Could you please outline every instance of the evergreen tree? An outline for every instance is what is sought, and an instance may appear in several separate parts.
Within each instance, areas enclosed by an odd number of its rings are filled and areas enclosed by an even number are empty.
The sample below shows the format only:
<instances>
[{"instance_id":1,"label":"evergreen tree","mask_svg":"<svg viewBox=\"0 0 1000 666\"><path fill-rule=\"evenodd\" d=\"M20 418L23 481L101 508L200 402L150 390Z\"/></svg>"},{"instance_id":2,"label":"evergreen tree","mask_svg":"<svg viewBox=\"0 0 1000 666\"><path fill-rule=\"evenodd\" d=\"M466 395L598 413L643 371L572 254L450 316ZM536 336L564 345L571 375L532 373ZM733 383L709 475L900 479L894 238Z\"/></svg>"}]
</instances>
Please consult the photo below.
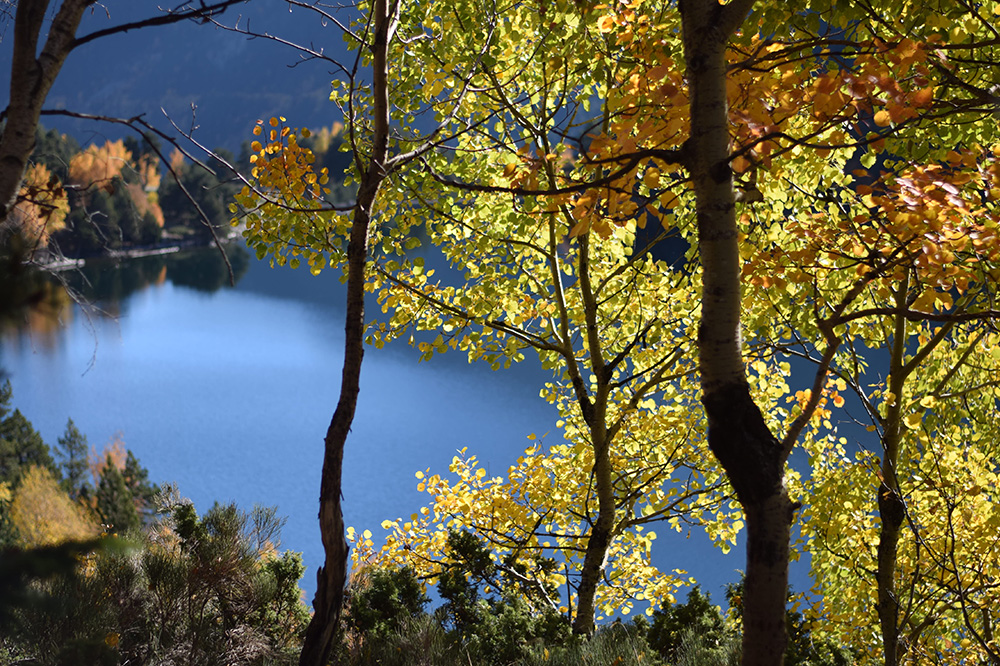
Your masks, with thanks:
<instances>
[{"instance_id":1,"label":"evergreen tree","mask_svg":"<svg viewBox=\"0 0 1000 666\"><path fill-rule=\"evenodd\" d=\"M10 405L12 390L9 380L0 389L0 482L7 482L15 487L29 466L36 465L58 473L48 447L29 421L16 408L11 412Z\"/></svg>"},{"instance_id":2,"label":"evergreen tree","mask_svg":"<svg viewBox=\"0 0 1000 666\"><path fill-rule=\"evenodd\" d=\"M125 477L113 462L112 457L108 455L101 475L96 494L97 504L97 510L102 522L109 528L121 533L137 528L141 525L141 520L135 504L134 498Z\"/></svg>"},{"instance_id":3,"label":"evergreen tree","mask_svg":"<svg viewBox=\"0 0 1000 666\"><path fill-rule=\"evenodd\" d=\"M240 189L227 166L214 157L208 163L212 173L201 166L186 162L174 168L188 192L220 235L229 228L230 214L227 206ZM191 203L171 177L163 181L160 189L159 202L169 225L175 229L183 226L186 235L206 242L213 236ZM234 155L225 149L216 148L216 154L230 164L237 164Z\"/></svg>"},{"instance_id":4,"label":"evergreen tree","mask_svg":"<svg viewBox=\"0 0 1000 666\"><path fill-rule=\"evenodd\" d=\"M63 475L62 486L73 499L87 493L89 484L87 477L89 471L88 460L89 447L86 436L79 431L72 419L68 419L64 434L57 441L57 448L56 452L61 470Z\"/></svg>"},{"instance_id":5,"label":"evergreen tree","mask_svg":"<svg viewBox=\"0 0 1000 666\"><path fill-rule=\"evenodd\" d=\"M716 647L724 644L727 634L724 619L719 609L711 604L710 594L702 593L699 586L694 586L689 593L686 603L669 605L655 612L653 622L647 637L649 644L653 648L670 663L676 663L683 643L686 632L694 632L706 646Z\"/></svg>"},{"instance_id":6,"label":"evergreen tree","mask_svg":"<svg viewBox=\"0 0 1000 666\"><path fill-rule=\"evenodd\" d=\"M67 182L69 164L72 157L81 151L80 145L73 137L61 133L54 129L47 130L40 126L36 131L36 140L32 160L43 165L62 182Z\"/></svg>"},{"instance_id":7,"label":"evergreen tree","mask_svg":"<svg viewBox=\"0 0 1000 666\"><path fill-rule=\"evenodd\" d=\"M131 494L140 517L144 522L152 517L155 510L155 500L161 489L155 484L150 483L148 470L141 465L131 450L128 450L122 475Z\"/></svg>"}]
</instances>

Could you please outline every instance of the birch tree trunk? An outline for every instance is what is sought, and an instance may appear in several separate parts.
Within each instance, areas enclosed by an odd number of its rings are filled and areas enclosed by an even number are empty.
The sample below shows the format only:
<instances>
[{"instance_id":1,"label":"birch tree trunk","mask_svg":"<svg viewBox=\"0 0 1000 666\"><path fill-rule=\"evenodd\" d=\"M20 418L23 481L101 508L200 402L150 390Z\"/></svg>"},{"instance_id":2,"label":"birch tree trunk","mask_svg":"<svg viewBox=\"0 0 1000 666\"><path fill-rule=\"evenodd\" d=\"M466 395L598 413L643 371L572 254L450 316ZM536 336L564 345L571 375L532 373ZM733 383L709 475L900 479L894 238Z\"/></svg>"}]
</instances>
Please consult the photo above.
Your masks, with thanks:
<instances>
[{"instance_id":1,"label":"birch tree trunk","mask_svg":"<svg viewBox=\"0 0 1000 666\"><path fill-rule=\"evenodd\" d=\"M726 88L727 74L725 54L729 37L741 26L754 1L734 0L723 6L715 0L684 0L680 2L687 79L690 93L691 133L684 156L693 182L696 200L699 247L703 273L702 313L698 339L703 403L708 416L708 437L710 448L723 466L745 514L748 538L744 602L743 664L747 666L781 666L787 641L784 618L788 573L790 529L794 508L784 486L784 465L789 452L769 430L757 405L753 402L745 375L741 347L741 272L733 179L729 162L730 146Z\"/></svg>"}]
</instances>

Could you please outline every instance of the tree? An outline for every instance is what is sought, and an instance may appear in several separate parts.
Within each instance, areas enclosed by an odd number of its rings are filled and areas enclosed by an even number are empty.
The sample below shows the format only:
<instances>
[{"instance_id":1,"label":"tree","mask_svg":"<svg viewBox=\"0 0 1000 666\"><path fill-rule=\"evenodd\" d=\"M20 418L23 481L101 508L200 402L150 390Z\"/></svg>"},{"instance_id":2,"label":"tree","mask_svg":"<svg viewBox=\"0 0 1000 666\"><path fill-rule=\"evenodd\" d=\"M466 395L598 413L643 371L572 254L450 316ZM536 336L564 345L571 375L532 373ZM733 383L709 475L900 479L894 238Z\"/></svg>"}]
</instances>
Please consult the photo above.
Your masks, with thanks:
<instances>
[{"instance_id":1,"label":"tree","mask_svg":"<svg viewBox=\"0 0 1000 666\"><path fill-rule=\"evenodd\" d=\"M155 484L150 483L148 470L141 465L131 450L128 450L122 472L123 478L133 497L137 510L144 519L150 519L155 510L156 500L160 493L160 488Z\"/></svg>"},{"instance_id":2,"label":"tree","mask_svg":"<svg viewBox=\"0 0 1000 666\"><path fill-rule=\"evenodd\" d=\"M380 219L394 221L374 229L376 256L367 269L368 290L379 290L384 309L393 308L393 318L373 336L377 346L412 329L443 329L436 341L418 343L427 358L450 347L466 350L471 359L483 358L495 367L523 358L522 349L532 346L558 377L545 391L567 422L566 439L576 442L572 455L564 455L562 464L576 477L563 487L582 489L572 499L574 512L549 511L552 521L524 506L494 513L500 523L483 514L477 522L497 527L491 538L507 539L505 547L523 554L536 547L522 541L538 534L507 534L497 524L515 525L526 508L530 525L559 541L558 548L580 563L575 628L581 633L593 632L600 575L614 541L617 553L625 553L636 540L649 544L656 534L636 536L643 526L657 520L671 520L695 506L709 506L713 479L703 480L698 472L662 491L674 468L698 468L697 438L670 444L658 432L689 429L690 407L680 396L672 406L652 400L668 381L691 370L677 360L685 356L692 299L678 297L686 277L645 255L630 256L637 225L599 246L561 247L565 233L577 225L566 210L554 217L546 206L509 216L479 232L478 221L487 222L506 198L502 192L475 198L445 195L430 204L418 193L439 189L432 176L421 182L410 172L406 181L389 181L397 196L378 199ZM246 216L247 236L262 255L270 251L278 263L306 261L315 273L339 258L341 238L324 217L301 210L297 194L317 177L295 131L274 120L268 144L258 144L254 160L258 191L245 190L242 207L264 213ZM468 270L464 285L444 289L428 281L422 258L409 259L406 253L419 243L411 228L422 221L424 204L441 213L446 222L427 230L431 243L447 245L450 261ZM544 112L537 113L541 127L530 134L540 153L559 154L566 146L547 146ZM579 24L552 38L553 47L571 53ZM415 131L411 139L401 139L400 154L409 155L427 140ZM390 78L397 89L414 76L414 71L391 71ZM471 152L473 138L457 126L454 140ZM280 206L259 195L261 191L287 192ZM440 553L448 526L441 523L433 540ZM676 576L663 577L663 594L680 584ZM517 150L492 159L522 161ZM348 109L356 92L348 88L341 103ZM623 580L645 571L637 560ZM440 166L446 158L428 153L422 158ZM624 602L621 594L607 601L607 611ZM411 101L392 98L401 115ZM657 500L641 507L643 494L655 492ZM648 240L647 251L667 236L663 233ZM443 104L459 104L437 88ZM594 486L589 491L584 480L593 472ZM513 14L500 17L513 25L519 18ZM295 239L301 235L312 241L305 245ZM528 287L535 300L520 295ZM630 308L627 296L640 297ZM461 220L451 211L465 210ZM480 497L482 507L492 503Z\"/></svg>"},{"instance_id":3,"label":"tree","mask_svg":"<svg viewBox=\"0 0 1000 666\"><path fill-rule=\"evenodd\" d=\"M26 549L57 545L71 541L81 542L97 536L98 528L84 508L70 499L60 487L51 470L43 467L31 466L26 470L10 505L11 524L16 532L16 543Z\"/></svg>"},{"instance_id":4,"label":"tree","mask_svg":"<svg viewBox=\"0 0 1000 666\"><path fill-rule=\"evenodd\" d=\"M723 643L726 631L723 617L717 607L711 605L711 594L702 593L697 584L691 590L684 604L676 603L654 613L652 623L647 636L648 643L670 663L676 663L683 637L686 631L695 632L706 644L714 646Z\"/></svg>"},{"instance_id":5,"label":"tree","mask_svg":"<svg viewBox=\"0 0 1000 666\"><path fill-rule=\"evenodd\" d=\"M412 570L403 569L375 569L363 574L357 571L351 582L345 616L346 624L352 629L377 640L401 629L424 613L424 608L430 601Z\"/></svg>"},{"instance_id":6,"label":"tree","mask_svg":"<svg viewBox=\"0 0 1000 666\"><path fill-rule=\"evenodd\" d=\"M140 526L141 522L136 506L136 502L122 473L108 454L97 485L96 494L96 510L107 530L113 530L123 534Z\"/></svg>"},{"instance_id":7,"label":"tree","mask_svg":"<svg viewBox=\"0 0 1000 666\"><path fill-rule=\"evenodd\" d=\"M118 33L188 20L206 20L242 0L226 0L194 6L185 3L159 16L97 30L78 37L77 32L84 12L94 4L94 0L61 0L49 24L48 14L49 0L20 0L14 8L13 45L11 72L10 102L4 113L5 124L0 137L0 219L5 236L11 231L6 225L8 214L13 208L35 144L36 131L44 102L64 63L72 51L91 41ZM39 40L42 29L47 23L48 33L43 42Z\"/></svg>"},{"instance_id":8,"label":"tree","mask_svg":"<svg viewBox=\"0 0 1000 666\"><path fill-rule=\"evenodd\" d=\"M201 166L185 161L183 155L176 149L172 154L171 159L174 171L190 195L194 197L200 209L215 226L224 227L229 221L228 205L240 188L238 183L219 175L230 173L225 164L236 164L235 158L224 149L217 149L213 152L221 159L212 159L208 161L211 171L205 170ZM170 220L172 226L182 226L192 230L195 237L211 238L211 233L202 223L198 213L192 206L183 189L172 180L168 180L163 186L159 201L163 208L164 217Z\"/></svg>"},{"instance_id":9,"label":"tree","mask_svg":"<svg viewBox=\"0 0 1000 666\"><path fill-rule=\"evenodd\" d=\"M124 531L151 523L155 515L158 498L161 492L159 487L149 482L149 473L117 434L100 453L92 449L88 461L92 482L83 487L94 492L93 497L87 498L107 525L117 530Z\"/></svg>"},{"instance_id":10,"label":"tree","mask_svg":"<svg viewBox=\"0 0 1000 666\"><path fill-rule=\"evenodd\" d=\"M412 119L428 114L445 123L453 140L424 154L416 168L394 172L373 205L388 220L374 231L372 271L384 281L385 309L419 311L417 327L440 329L440 338L416 341L429 354L453 344L496 362L514 359L533 340L518 337L520 302L550 288L525 270L522 289L531 295L459 303L463 293L404 254L422 225L457 269L479 278L480 258L491 258L508 219L535 216L539 239L554 239L549 261L560 264L564 255L595 256L649 220L681 235L690 247L684 267L701 299L691 327L697 326L701 400L705 407L708 444L737 496L747 527L744 664L779 664L787 641L784 613L791 526L800 502L789 495L786 462L796 444L819 445L844 389L829 373L864 365L868 327L899 349L889 382L899 382L956 329L938 325L910 358L905 327L887 330L885 321L969 322L995 319L991 302L995 271L996 127L980 122L996 108L989 75L995 28L977 9L960 2L844 6L820 1L801 14L784 5L690 0L676 4L516 6L491 15L461 4L444 17L431 7L401 12L399 29L411 36L394 61L413 65L392 70L396 150L403 155L421 136ZM343 226L288 208L273 227L253 217L248 236L280 262L306 260L314 271L342 261ZM885 662L895 665L893 584L902 498L891 477L900 460L891 432L876 495L887 526L880 538L881 614ZM273 139L257 158L270 190L299 195L316 179L293 149ZM566 391L597 409L607 366L598 353L598 321L585 312L578 320L589 355L586 377L570 375ZM795 351L817 361L810 388L790 394L779 355ZM587 546L596 556L606 549L614 495L606 491ZM592 469L597 489L611 468L598 460L609 448L599 423L581 408L596 454ZM373 107L352 88L343 96L349 128L365 127L357 113ZM884 420L906 426L894 390ZM404 319L375 330L376 343L393 336ZM501 283L510 276L491 267L480 278ZM586 293L587 271L572 271L574 286ZM491 332L484 340L467 333L470 322ZM625 359L637 355L643 346L625 343ZM560 227L545 237L547 222Z\"/></svg>"},{"instance_id":11,"label":"tree","mask_svg":"<svg viewBox=\"0 0 1000 666\"><path fill-rule=\"evenodd\" d=\"M820 498L810 510L806 527L814 542L816 578L827 608L853 608L859 616L867 612L881 626L881 644L860 640L834 616L823 616L829 630L842 640L852 640L859 650L882 653L884 661L928 657L957 651L965 656L978 649L984 662L992 658L989 642L992 620L988 609L996 600L992 578L997 574L991 562L978 555L995 547L996 497L991 491L996 472L987 461L996 456L992 435L996 368L991 354L973 359L974 349L996 347L989 329L974 325L964 333L947 322L940 326L925 322L901 324L897 313L892 329L897 338L907 342L906 359L895 344L888 360L894 371L885 376L875 364L863 375L849 376L850 388L863 397L872 423L867 428L876 444L862 447L853 459L844 455L845 437L818 450L813 481ZM835 497L849 509L831 511ZM871 381L881 374L889 381Z\"/></svg>"},{"instance_id":12,"label":"tree","mask_svg":"<svg viewBox=\"0 0 1000 666\"><path fill-rule=\"evenodd\" d=\"M0 480L16 487L25 473L33 465L45 468L54 472L56 468L48 447L27 419L16 408L11 413L10 406L12 392L11 383L7 380L0 390Z\"/></svg>"},{"instance_id":13,"label":"tree","mask_svg":"<svg viewBox=\"0 0 1000 666\"><path fill-rule=\"evenodd\" d=\"M371 87L363 86L359 77L362 58L356 59L351 69L333 61L348 82L347 95L350 109L361 89L370 90L370 133L362 134L352 125L350 142L359 191L348 215L336 215L336 207L326 204L328 173L312 171L313 153L299 148L297 137L281 118L270 118L268 130L260 122L253 132L260 137L267 132L265 145L256 140L251 146L254 176L264 188L245 186L237 199L246 213L243 219L251 239L258 229L263 232L255 248L260 259L274 246L277 262L286 262L285 241L264 228L269 220L274 220L293 236L303 231L329 249L331 245L323 240L338 239L332 251L346 266L345 350L340 395L325 438L320 495L320 527L326 555L324 566L318 571L313 613L299 663L319 666L327 661L337 632L346 581L348 552L340 503L343 453L356 408L363 354L365 322L364 298L370 230L375 201L389 176L452 137L443 124L401 152L390 154L389 49L395 42L401 9L398 3L376 0L371 9L371 21L357 24L358 34L345 29L345 34L366 54L363 63L371 67ZM297 244L289 263L296 268L304 255L312 271L317 273L328 260L323 250L311 250L308 244ZM307 4L326 19L334 18L321 7ZM308 227L317 220L324 230L318 235ZM322 58L322 53L302 48L311 57ZM282 160L269 161L268 156L282 152ZM464 96L460 94L452 105L456 111Z\"/></svg>"},{"instance_id":14,"label":"tree","mask_svg":"<svg viewBox=\"0 0 1000 666\"><path fill-rule=\"evenodd\" d=\"M57 454L62 475L62 485L71 498L76 498L87 492L86 488L89 484L87 477L89 470L88 460L89 446L85 435L79 431L72 419L68 419L64 434L57 441Z\"/></svg>"}]
</instances>

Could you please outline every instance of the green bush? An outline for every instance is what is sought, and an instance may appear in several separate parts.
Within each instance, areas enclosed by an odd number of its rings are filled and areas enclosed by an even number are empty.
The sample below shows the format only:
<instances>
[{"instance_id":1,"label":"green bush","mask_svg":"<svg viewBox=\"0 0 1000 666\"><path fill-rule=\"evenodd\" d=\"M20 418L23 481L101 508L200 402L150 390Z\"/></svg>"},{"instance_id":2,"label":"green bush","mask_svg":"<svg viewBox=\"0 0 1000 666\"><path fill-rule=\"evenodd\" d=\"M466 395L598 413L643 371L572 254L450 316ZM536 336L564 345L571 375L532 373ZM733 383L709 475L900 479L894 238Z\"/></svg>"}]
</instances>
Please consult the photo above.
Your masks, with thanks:
<instances>
[{"instance_id":1,"label":"green bush","mask_svg":"<svg viewBox=\"0 0 1000 666\"><path fill-rule=\"evenodd\" d=\"M439 577L438 592L446 602L436 613L440 623L451 630L450 634L457 647L466 652L473 663L494 664L512 664L529 658L536 647L546 645L557 646L565 643L570 637L569 621L546 604L537 590L525 588L518 579L524 572L518 569L513 558L499 565L492 560L489 550L471 532L451 531L448 541L451 564ZM488 588L490 594L482 596Z\"/></svg>"},{"instance_id":2,"label":"green bush","mask_svg":"<svg viewBox=\"0 0 1000 666\"><path fill-rule=\"evenodd\" d=\"M273 546L280 523L272 510L256 508L250 515L231 506L215 506L199 519L191 504L175 504L168 518L138 535L129 548L100 549L82 558L81 566L34 578L29 588L35 593L11 612L12 621L0 630L0 642L18 659L41 665L124 663L135 664L183 663L192 666L212 666L225 663L253 664L294 664L308 618L297 583L304 569L297 553L277 554Z\"/></svg>"},{"instance_id":3,"label":"green bush","mask_svg":"<svg viewBox=\"0 0 1000 666\"><path fill-rule=\"evenodd\" d=\"M712 605L710 595L701 593L700 587L696 586L690 590L685 604L673 604L655 612L647 637L649 644L665 659L670 663L677 663L685 633L690 632L699 637L705 646L719 645L732 633L727 631L722 614L718 608Z\"/></svg>"},{"instance_id":4,"label":"green bush","mask_svg":"<svg viewBox=\"0 0 1000 666\"><path fill-rule=\"evenodd\" d=\"M345 622L348 627L358 633L370 636L388 635L405 627L407 623L424 615L424 608L429 601L413 571L408 568L395 569L375 569L354 580L348 592L345 613Z\"/></svg>"}]
</instances>

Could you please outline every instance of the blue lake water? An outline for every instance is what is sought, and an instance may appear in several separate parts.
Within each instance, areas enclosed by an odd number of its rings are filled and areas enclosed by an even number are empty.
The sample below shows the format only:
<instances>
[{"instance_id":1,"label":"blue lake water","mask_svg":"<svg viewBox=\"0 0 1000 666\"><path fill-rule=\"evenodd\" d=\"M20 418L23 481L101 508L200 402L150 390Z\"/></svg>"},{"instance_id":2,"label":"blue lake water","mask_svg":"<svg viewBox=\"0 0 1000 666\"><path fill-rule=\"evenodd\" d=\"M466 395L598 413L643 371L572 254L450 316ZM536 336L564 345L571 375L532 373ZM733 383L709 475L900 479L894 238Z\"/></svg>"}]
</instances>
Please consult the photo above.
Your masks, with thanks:
<instances>
[{"instance_id":1,"label":"blue lake water","mask_svg":"<svg viewBox=\"0 0 1000 666\"><path fill-rule=\"evenodd\" d=\"M0 347L0 367L12 381L15 403L52 446L71 417L98 450L118 432L157 482L171 482L203 512L216 501L275 506L286 519L282 547L302 552L308 569L302 585L311 601L322 550L316 516L323 439L339 392L343 331L343 289L336 274L314 277L304 270L275 269L242 255L236 288L224 286L218 256L207 250L184 256L135 260L120 269L109 263L90 273L90 297L116 316L100 315L74 305L63 311L59 327L37 326L7 333ZM367 350L357 414L345 454L344 507L347 524L379 534L382 520L408 516L426 504L427 495L417 492L414 471L424 468L443 473L458 449L468 447L492 474L501 474L529 444L527 435L555 432L556 413L537 394L548 374L531 361L497 373L456 353L419 364L417 352L401 344ZM659 567L687 569L722 604L722 584L736 580L744 562L740 547L725 557L699 532L687 538L660 530L653 559ZM798 591L807 587L802 571L792 581Z\"/></svg>"}]
</instances>

